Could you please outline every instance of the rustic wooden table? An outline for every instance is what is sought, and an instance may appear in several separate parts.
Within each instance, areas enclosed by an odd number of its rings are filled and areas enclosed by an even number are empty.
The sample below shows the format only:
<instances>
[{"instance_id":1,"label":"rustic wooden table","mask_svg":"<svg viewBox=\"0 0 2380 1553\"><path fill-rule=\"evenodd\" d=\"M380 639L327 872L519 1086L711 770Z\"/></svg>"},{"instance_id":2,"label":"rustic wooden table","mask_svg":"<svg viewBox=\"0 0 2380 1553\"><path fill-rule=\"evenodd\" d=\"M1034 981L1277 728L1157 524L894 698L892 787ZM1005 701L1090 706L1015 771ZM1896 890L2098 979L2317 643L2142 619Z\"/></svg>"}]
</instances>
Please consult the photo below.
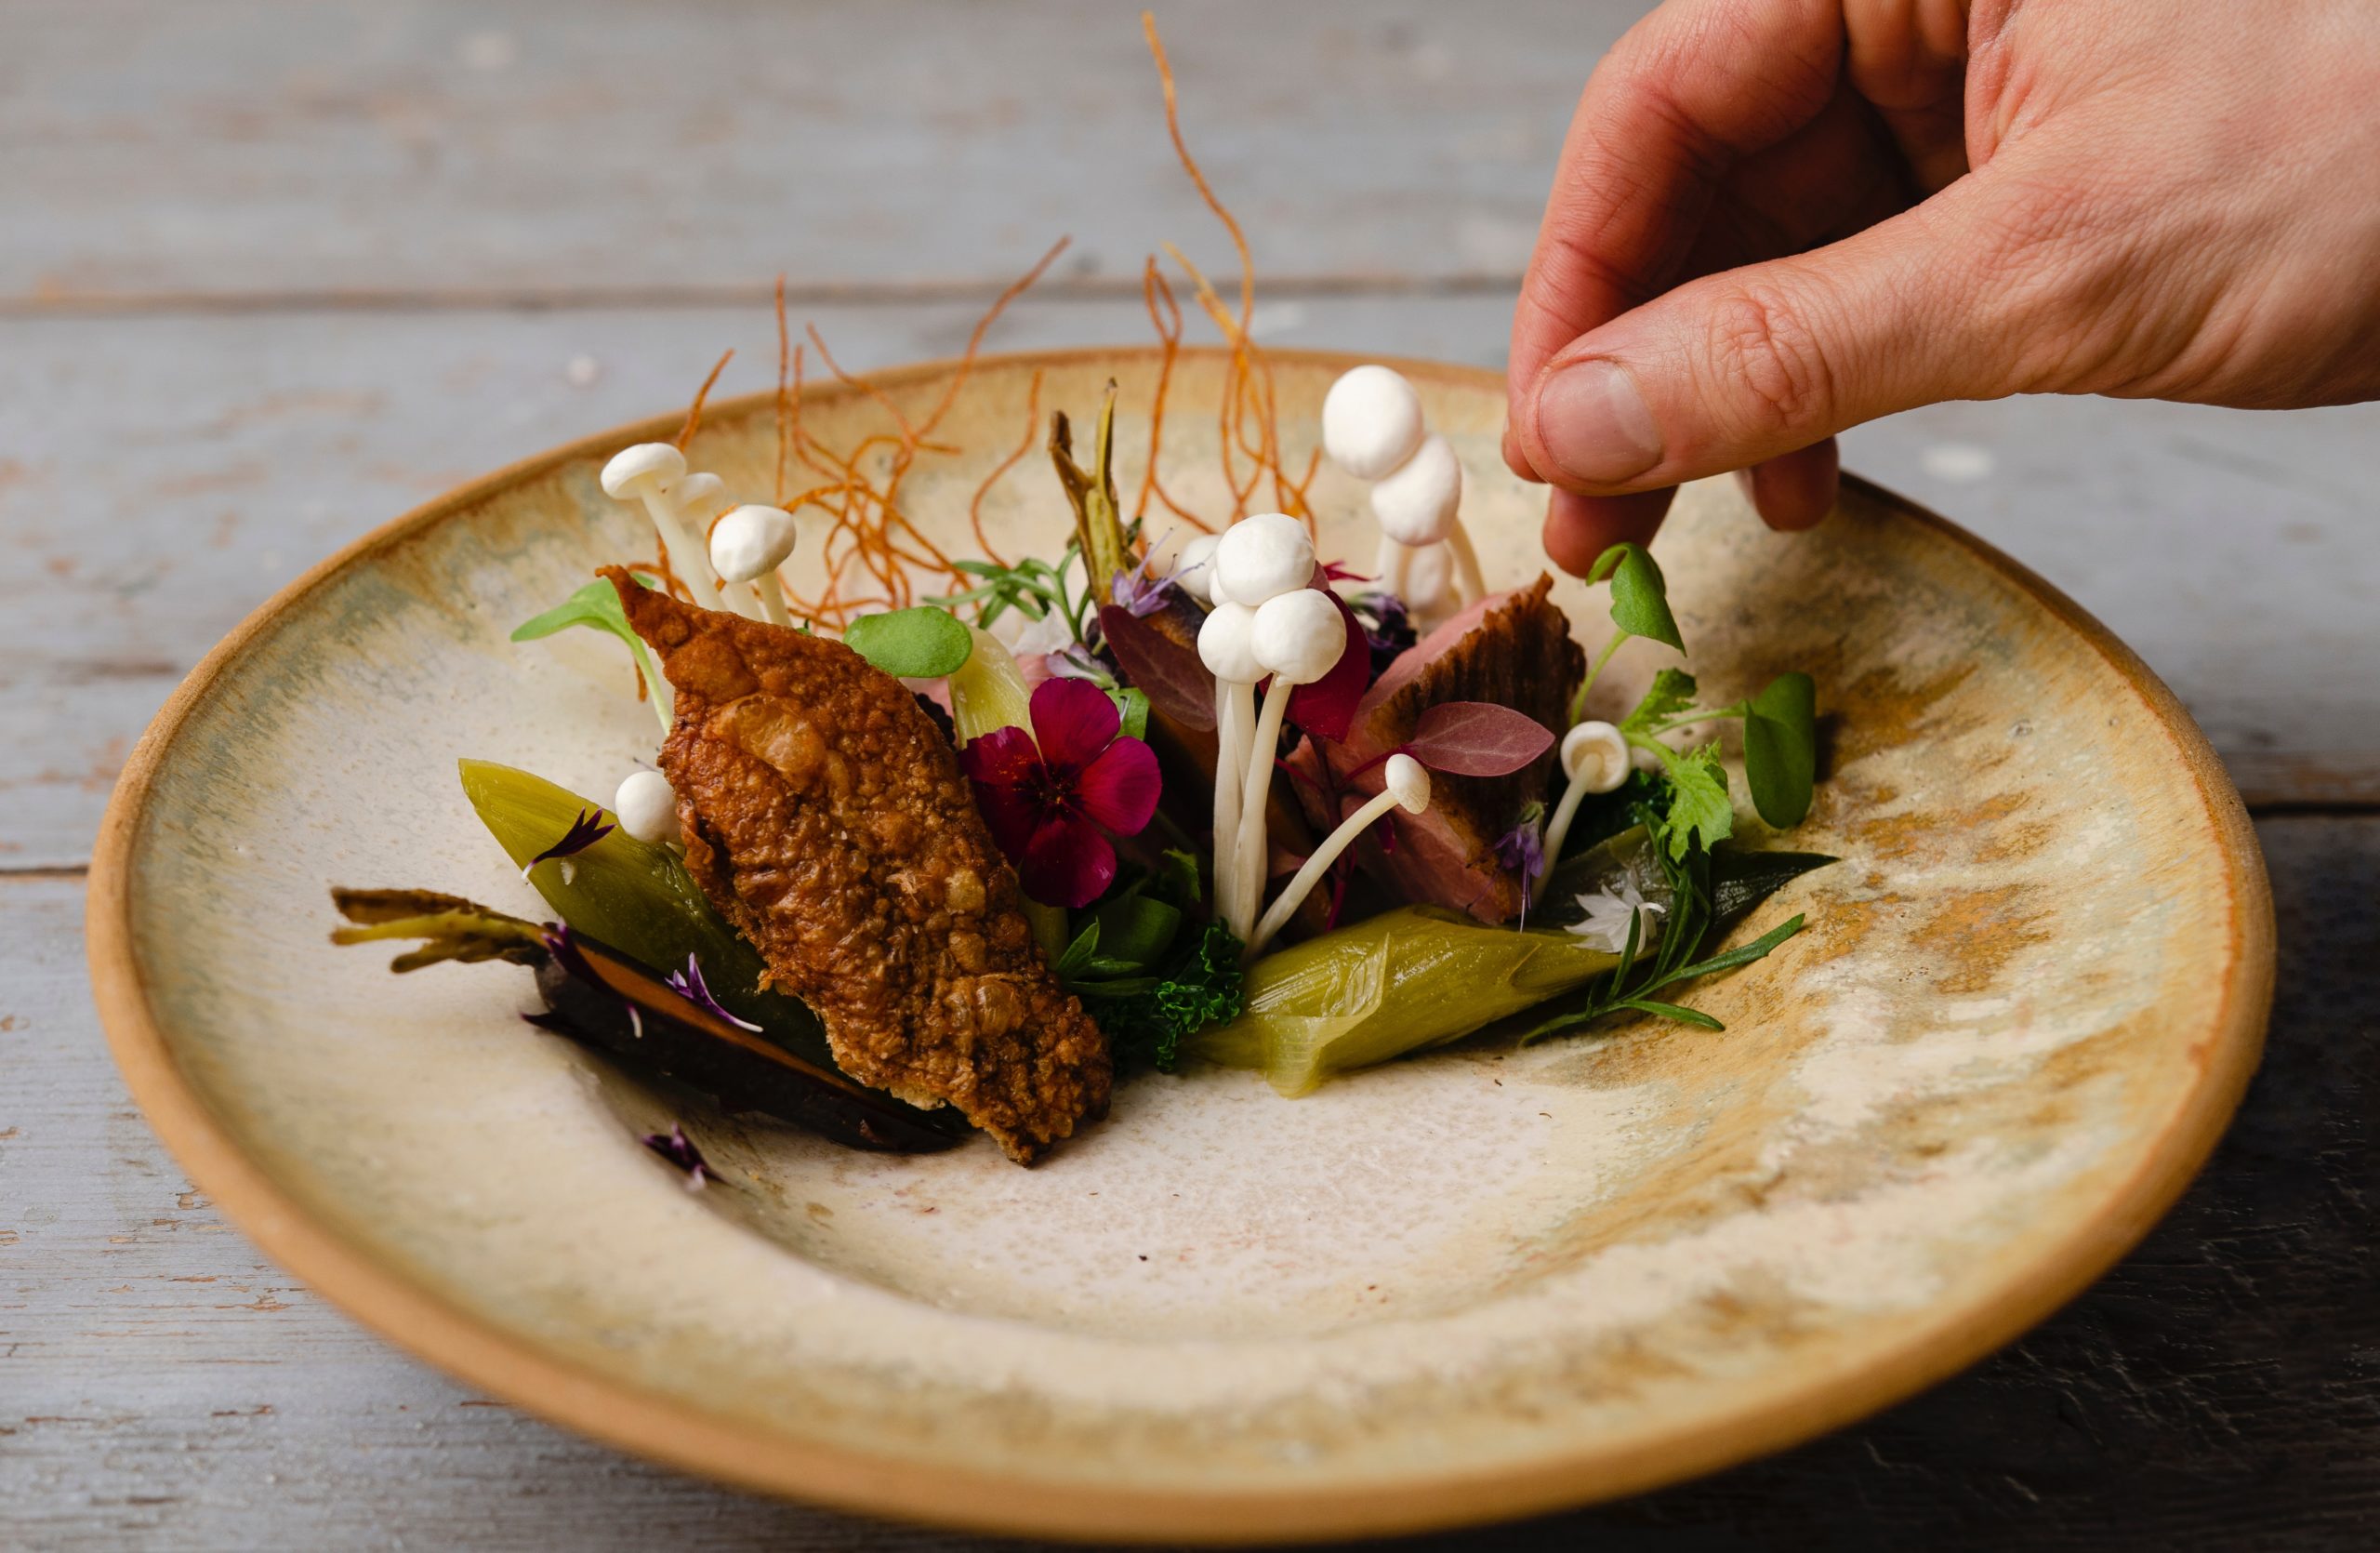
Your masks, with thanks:
<instances>
[{"instance_id":1,"label":"rustic wooden table","mask_svg":"<svg viewBox=\"0 0 2380 1553\"><path fill-rule=\"evenodd\" d=\"M180 675L238 618L320 555L454 482L582 432L679 403L723 345L745 346L727 388L767 380L770 277L859 365L949 353L990 292L1063 231L1076 242L1058 272L1001 326L998 347L1144 338L1134 285L1144 253L1169 237L1225 271L1230 258L1173 166L1132 13L1116 6L517 4L510 0L342 0L298 4L13 0L0 41L0 1546L28 1547L973 1546L735 1495L556 1433L395 1353L259 1258L179 1172L132 1108L101 1044L85 983L79 919L90 834L127 747ZM2148 1242L2068 1312L1977 1370L1865 1425L1709 1481L1499 1534L1504 1546L2370 1547L2380 1532L2380 406L2273 417L2093 401L1941 406L1846 438L1849 463L1973 526L2064 587L2136 646L2196 711L2255 810L2281 905L2282 982L2266 1067L2206 1176ZM1593 60L1640 7L1630 4L1233 4L1166 12L1192 135L1256 240L1267 338L1494 363L1569 104Z\"/></svg>"}]
</instances>

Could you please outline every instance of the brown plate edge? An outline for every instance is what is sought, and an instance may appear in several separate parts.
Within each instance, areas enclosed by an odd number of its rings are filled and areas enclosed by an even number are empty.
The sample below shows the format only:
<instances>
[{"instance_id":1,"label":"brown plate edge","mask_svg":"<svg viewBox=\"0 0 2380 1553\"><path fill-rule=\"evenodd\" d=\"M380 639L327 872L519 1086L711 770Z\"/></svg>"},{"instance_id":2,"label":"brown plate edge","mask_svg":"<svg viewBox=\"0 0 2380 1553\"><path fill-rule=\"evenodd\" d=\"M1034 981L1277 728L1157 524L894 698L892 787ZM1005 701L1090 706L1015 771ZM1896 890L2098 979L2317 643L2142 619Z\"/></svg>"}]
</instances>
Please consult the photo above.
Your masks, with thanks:
<instances>
[{"instance_id":1,"label":"brown plate edge","mask_svg":"<svg viewBox=\"0 0 2380 1553\"><path fill-rule=\"evenodd\" d=\"M2091 1220L1976 1311L1920 1331L1873 1363L1736 1415L1588 1453L1559 1455L1436 1480L1251 1492L1117 1489L969 1472L764 1437L673 1400L551 1358L385 1266L311 1215L241 1150L175 1060L134 974L129 859L158 765L173 737L227 668L297 600L340 572L503 488L628 443L673 434L674 413L595 434L522 460L431 500L343 548L278 591L213 648L166 701L126 760L96 838L86 896L86 945L100 1021L129 1091L191 1178L272 1259L364 1325L448 1374L552 1423L646 1458L733 1484L855 1512L976 1531L1079 1539L1309 1540L1423 1531L1511 1520L1637 1493L1787 1448L1884 1408L1976 1362L2068 1303L2143 1238L2203 1165L2236 1108L2260 1056L2275 976L2273 905L2258 843L2237 791L2186 710L2133 651L2053 585L1948 520L1854 475L1844 484L1961 544L2082 636L2144 697L2196 783L2228 863L2232 954L2200 1082L2137 1170ZM1388 359L1414 376L1501 387L1491 370L1333 352L1279 351L1276 360L1339 367ZM1098 347L977 357L975 368L1078 364L1156 353L1153 349ZM961 364L944 359L874 375L879 389L946 375ZM715 405L718 419L755 413L775 398L765 391ZM821 384L804 396L826 400L857 391Z\"/></svg>"}]
</instances>

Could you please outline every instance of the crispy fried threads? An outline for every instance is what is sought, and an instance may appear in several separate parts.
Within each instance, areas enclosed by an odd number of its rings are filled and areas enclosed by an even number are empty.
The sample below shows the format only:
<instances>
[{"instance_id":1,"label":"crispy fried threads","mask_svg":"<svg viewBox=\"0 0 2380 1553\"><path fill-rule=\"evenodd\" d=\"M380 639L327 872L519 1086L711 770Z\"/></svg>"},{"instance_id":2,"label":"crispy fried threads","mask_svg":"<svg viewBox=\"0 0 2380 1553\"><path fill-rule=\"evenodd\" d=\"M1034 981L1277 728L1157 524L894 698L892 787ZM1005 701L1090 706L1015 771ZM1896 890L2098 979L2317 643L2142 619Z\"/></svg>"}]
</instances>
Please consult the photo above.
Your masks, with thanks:
<instances>
[{"instance_id":1,"label":"crispy fried threads","mask_svg":"<svg viewBox=\"0 0 2380 1553\"><path fill-rule=\"evenodd\" d=\"M638 586L617 567L606 568L633 626L656 652L677 694L675 726L661 752L661 768L676 790L688 867L714 905L763 954L772 980L818 1012L839 1063L855 1078L919 1104L952 1103L1025 1164L1107 1108L1112 1067L1104 1037L1051 975L1023 914L1018 882L982 821L948 744L904 687L839 643L720 612L700 611Z\"/></svg>"}]
</instances>

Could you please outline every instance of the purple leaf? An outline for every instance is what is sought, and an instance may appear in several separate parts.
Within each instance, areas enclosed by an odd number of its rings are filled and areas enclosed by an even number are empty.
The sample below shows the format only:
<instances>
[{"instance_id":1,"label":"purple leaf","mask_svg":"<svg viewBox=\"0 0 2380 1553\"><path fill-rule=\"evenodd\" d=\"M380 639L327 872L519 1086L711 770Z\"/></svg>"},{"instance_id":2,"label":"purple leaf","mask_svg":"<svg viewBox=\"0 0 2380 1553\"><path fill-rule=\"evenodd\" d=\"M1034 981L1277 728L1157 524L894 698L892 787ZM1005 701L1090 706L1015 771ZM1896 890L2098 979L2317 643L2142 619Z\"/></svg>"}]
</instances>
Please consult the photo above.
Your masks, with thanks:
<instances>
[{"instance_id":1,"label":"purple leaf","mask_svg":"<svg viewBox=\"0 0 2380 1553\"><path fill-rule=\"evenodd\" d=\"M1539 723L1514 709L1488 702L1449 701L1428 708L1418 721L1413 737L1403 746L1404 751L1428 768L1449 775L1487 777L1507 776L1528 765L1554 746L1555 737Z\"/></svg>"},{"instance_id":2,"label":"purple leaf","mask_svg":"<svg viewBox=\"0 0 2380 1553\"><path fill-rule=\"evenodd\" d=\"M1362 624L1343 600L1332 593L1329 595L1339 609L1345 631L1346 643L1332 669L1318 680L1293 688L1286 710L1289 720L1306 733L1331 741L1346 737L1358 705L1370 681L1370 652Z\"/></svg>"},{"instance_id":3,"label":"purple leaf","mask_svg":"<svg viewBox=\"0 0 2380 1553\"><path fill-rule=\"evenodd\" d=\"M599 807L579 811L570 827L557 843L531 858L522 869L524 879L538 863L548 860L567 857L594 844L615 828L613 823L602 821L602 811Z\"/></svg>"},{"instance_id":4,"label":"purple leaf","mask_svg":"<svg viewBox=\"0 0 2380 1553\"><path fill-rule=\"evenodd\" d=\"M1147 696L1152 709L1192 729L1206 730L1215 726L1214 679L1194 649L1178 644L1155 627L1120 605L1109 604L1099 610L1099 622L1106 644L1130 684Z\"/></svg>"}]
</instances>

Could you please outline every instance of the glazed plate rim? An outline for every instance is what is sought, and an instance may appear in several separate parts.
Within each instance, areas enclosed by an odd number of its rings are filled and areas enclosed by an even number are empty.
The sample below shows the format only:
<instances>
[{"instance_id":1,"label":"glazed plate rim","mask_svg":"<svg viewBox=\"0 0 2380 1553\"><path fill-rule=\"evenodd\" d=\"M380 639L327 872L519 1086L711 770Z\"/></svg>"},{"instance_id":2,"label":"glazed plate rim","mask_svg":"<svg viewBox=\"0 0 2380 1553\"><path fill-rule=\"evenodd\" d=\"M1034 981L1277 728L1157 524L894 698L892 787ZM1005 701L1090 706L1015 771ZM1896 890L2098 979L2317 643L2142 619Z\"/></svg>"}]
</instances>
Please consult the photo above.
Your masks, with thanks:
<instances>
[{"instance_id":1,"label":"glazed plate rim","mask_svg":"<svg viewBox=\"0 0 2380 1553\"><path fill-rule=\"evenodd\" d=\"M346 546L278 591L212 649L163 706L126 761L97 836L86 894L86 940L98 1013L130 1094L192 1180L268 1256L366 1327L456 1378L558 1426L702 1477L843 1509L972 1531L1078 1538L1163 1538L1217 1542L1318 1539L1412 1532L1508 1520L1649 1490L1792 1445L1906 1398L1999 1348L2073 1297L2140 1241L2203 1164L2236 1107L2261 1052L2274 975L2273 909L2258 844L2238 793L2188 714L2142 660L2096 619L2034 573L1944 518L1853 475L1845 484L1954 542L2072 630L2141 695L2172 741L2172 757L2195 786L2224 853L2228 878L2231 956L2214 1038L2193 1088L2132 1173L2065 1239L2049 1244L1982 1307L1922 1327L1869 1361L1711 1423L1657 1429L1618 1446L1558 1452L1487 1469L1380 1483L1205 1491L1070 1484L932 1465L773 1436L546 1353L416 1282L311 1214L242 1148L183 1070L139 979L131 923L135 848L159 765L179 730L249 646L308 594L398 543L515 484L631 442L672 436L682 415L675 410L544 451L436 498ZM1386 359L1415 377L1501 392L1501 376L1488 369L1335 352L1280 350L1274 359L1335 368ZM1155 347L1090 347L977 356L974 366L1059 365L1157 354ZM945 358L871 375L879 388L948 376L960 363ZM766 390L711 406L719 418L757 412L775 398ZM832 383L805 390L810 399L839 398L857 391ZM1222 356L1218 349L1183 348L1183 356Z\"/></svg>"}]
</instances>

